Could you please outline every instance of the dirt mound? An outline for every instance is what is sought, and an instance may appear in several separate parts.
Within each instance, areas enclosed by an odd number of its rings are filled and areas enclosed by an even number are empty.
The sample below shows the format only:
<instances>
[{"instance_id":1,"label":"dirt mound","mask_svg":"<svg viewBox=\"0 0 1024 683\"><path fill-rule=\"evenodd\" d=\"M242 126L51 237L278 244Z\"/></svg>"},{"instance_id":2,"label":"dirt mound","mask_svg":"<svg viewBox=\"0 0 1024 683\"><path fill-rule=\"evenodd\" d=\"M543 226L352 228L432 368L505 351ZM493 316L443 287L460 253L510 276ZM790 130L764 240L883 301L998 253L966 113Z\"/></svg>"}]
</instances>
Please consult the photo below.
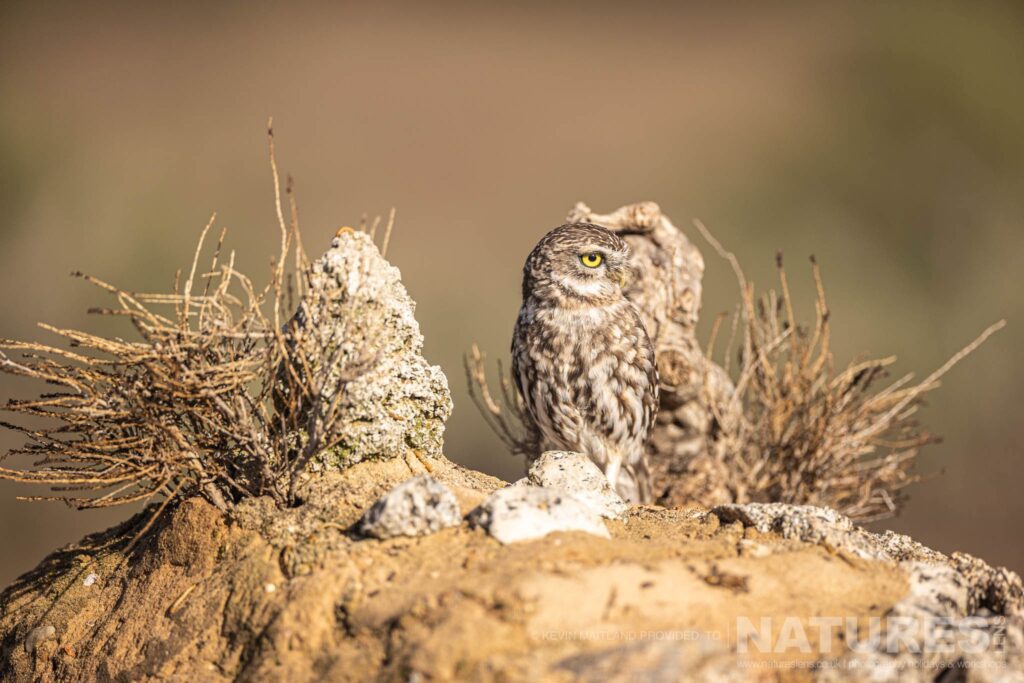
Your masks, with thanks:
<instances>
[{"instance_id":1,"label":"dirt mound","mask_svg":"<svg viewBox=\"0 0 1024 683\"><path fill-rule=\"evenodd\" d=\"M763 506L747 511L633 507L621 521L608 521L611 540L574 532L505 546L466 524L425 537L379 541L360 538L353 529L361 514L391 487L427 469L456 493L465 514L502 482L439 459L414 458L360 463L343 472L323 472L304 481L301 505L281 512L269 499L248 500L229 520L201 498L189 499L163 518L156 530L127 554L122 550L134 532L134 520L53 554L0 596L3 680L142 680L264 681L369 680L635 680L673 681L710 675L734 681L773 675L809 677L808 664L861 656L812 627L816 617L839 616L861 622L923 606L954 604L951 621L981 614L995 618L994 603L969 598L997 594L1000 575L1004 581L1002 608L1003 633L1019 631L1020 581L1008 572L970 570L903 537L868 534L834 513L814 508ZM763 621L806 625L807 647L742 648L743 625L760 628ZM1021 651L1006 649L975 655L1001 666ZM961 655L953 651L927 666L954 664ZM936 575L922 580L921 567ZM874 653L895 663L899 656ZM842 670L818 669L815 676Z\"/></svg>"}]
</instances>

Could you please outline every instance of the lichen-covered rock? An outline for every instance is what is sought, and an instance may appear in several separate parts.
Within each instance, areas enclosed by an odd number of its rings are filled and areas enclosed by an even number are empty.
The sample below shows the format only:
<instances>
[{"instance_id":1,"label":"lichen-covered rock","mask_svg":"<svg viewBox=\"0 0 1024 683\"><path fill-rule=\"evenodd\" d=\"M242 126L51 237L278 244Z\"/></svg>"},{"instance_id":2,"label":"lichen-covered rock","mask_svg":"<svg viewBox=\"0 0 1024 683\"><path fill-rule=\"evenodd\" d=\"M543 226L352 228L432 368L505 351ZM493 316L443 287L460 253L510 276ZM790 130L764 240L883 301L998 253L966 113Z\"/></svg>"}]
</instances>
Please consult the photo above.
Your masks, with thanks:
<instances>
[{"instance_id":1,"label":"lichen-covered rock","mask_svg":"<svg viewBox=\"0 0 1024 683\"><path fill-rule=\"evenodd\" d=\"M610 485L602 470L588 457L580 453L565 451L547 451L531 464L526 481L536 486L568 491L603 517L611 519L620 517L629 507Z\"/></svg>"},{"instance_id":2,"label":"lichen-covered rock","mask_svg":"<svg viewBox=\"0 0 1024 683\"><path fill-rule=\"evenodd\" d=\"M374 503L361 520L359 529L362 534L383 540L400 536L424 536L461 523L461 514L458 503L452 491L428 474L424 474L415 477L397 486Z\"/></svg>"},{"instance_id":3,"label":"lichen-covered rock","mask_svg":"<svg viewBox=\"0 0 1024 683\"><path fill-rule=\"evenodd\" d=\"M493 537L504 544L537 539L557 531L579 531L607 538L611 537L599 514L569 492L532 486L514 486L494 491L470 516L470 521L476 526L482 527Z\"/></svg>"},{"instance_id":4,"label":"lichen-covered rock","mask_svg":"<svg viewBox=\"0 0 1024 683\"><path fill-rule=\"evenodd\" d=\"M920 562L949 564L953 561L941 553L926 547L907 536L887 530L881 533L872 533L856 525L847 517L830 508L779 503L748 503L716 506L709 511L724 523L738 522L761 533L776 533L785 539L828 546L865 559L879 559L900 562ZM976 566L973 573L981 580L997 580L1001 577L1008 588L1013 582L981 561L976 561L988 569L987 573Z\"/></svg>"},{"instance_id":5,"label":"lichen-covered rock","mask_svg":"<svg viewBox=\"0 0 1024 683\"><path fill-rule=\"evenodd\" d=\"M312 364L313 374L326 373L324 396L328 405L338 392L342 392L332 436L337 443L317 456L316 465L338 469L366 459L401 457L411 450L430 456L441 454L444 425L452 410L448 381L439 367L428 364L422 356L423 338L414 315L415 305L402 283L399 270L385 260L367 234L345 230L334 239L329 250L311 264L307 290L291 324L292 362Z\"/></svg>"},{"instance_id":6,"label":"lichen-covered rock","mask_svg":"<svg viewBox=\"0 0 1024 683\"><path fill-rule=\"evenodd\" d=\"M907 576L908 590L904 598L892 606L885 616L884 627L871 637L861 638L839 667L823 671L819 681L862 680L925 683L945 679L942 674L959 673L953 680L991 681L1024 681L1024 631L1021 619L974 609L971 596L974 589L971 578L958 571L953 565L916 561L900 563Z\"/></svg>"},{"instance_id":7,"label":"lichen-covered rock","mask_svg":"<svg viewBox=\"0 0 1024 683\"><path fill-rule=\"evenodd\" d=\"M854 527L851 520L832 509L812 506L777 503L750 503L746 504L727 504L714 507L711 512L716 515L725 523L740 521L744 526L756 528L761 533L775 532L787 539L794 539L811 542L817 542L839 533L852 531Z\"/></svg>"},{"instance_id":8,"label":"lichen-covered rock","mask_svg":"<svg viewBox=\"0 0 1024 683\"><path fill-rule=\"evenodd\" d=\"M970 586L969 600L971 612L984 608L998 614L1020 614L1024 617L1024 586L1020 575L1004 567L992 567L982 560L966 553L954 552L950 557L950 561L959 573L966 577Z\"/></svg>"},{"instance_id":9,"label":"lichen-covered rock","mask_svg":"<svg viewBox=\"0 0 1024 683\"><path fill-rule=\"evenodd\" d=\"M878 534L868 532L834 509L814 506L777 503L720 504L710 510L724 523L738 522L744 526L756 529L760 533L774 533L788 540L813 543L837 549L864 559L881 559L901 562L906 561L945 562L947 558L905 536L889 531Z\"/></svg>"}]
</instances>

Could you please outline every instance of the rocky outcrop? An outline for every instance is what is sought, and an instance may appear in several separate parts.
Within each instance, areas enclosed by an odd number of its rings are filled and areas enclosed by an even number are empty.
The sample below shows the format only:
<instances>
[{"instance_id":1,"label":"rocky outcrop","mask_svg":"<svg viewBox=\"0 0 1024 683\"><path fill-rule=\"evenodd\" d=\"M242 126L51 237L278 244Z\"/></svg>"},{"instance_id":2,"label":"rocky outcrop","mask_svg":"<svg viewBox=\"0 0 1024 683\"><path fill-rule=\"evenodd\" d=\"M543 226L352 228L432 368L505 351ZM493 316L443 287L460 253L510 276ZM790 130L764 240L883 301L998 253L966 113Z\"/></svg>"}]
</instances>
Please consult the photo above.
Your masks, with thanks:
<instances>
[{"instance_id":1,"label":"rocky outcrop","mask_svg":"<svg viewBox=\"0 0 1024 683\"><path fill-rule=\"evenodd\" d=\"M701 510L632 507L622 520L605 520L609 539L578 532L556 533L506 546L466 521L428 536L370 540L355 532L358 522L379 497L415 475L427 474L451 490L466 510L480 504L501 483L437 458L365 462L306 482L303 506L283 511L264 498L247 501L230 520L200 499L192 499L161 520L157 529L129 553L123 550L129 524L60 550L0 596L0 676L5 680L186 680L222 681L407 680L627 680L643 671L649 680L757 680L781 670L822 679L931 680L948 667L958 667L971 680L995 680L1022 667L1020 584L1017 575L962 557L948 558L895 534L872 534L823 509L797 507ZM878 644L869 638L872 622L882 629Z\"/></svg>"},{"instance_id":2,"label":"rocky outcrop","mask_svg":"<svg viewBox=\"0 0 1024 683\"><path fill-rule=\"evenodd\" d=\"M300 306L292 322L299 332L292 336L292 366L305 371L322 386L323 404L336 410L331 437L333 444L315 457L314 468L338 469L368 458L404 457L410 450L426 455L441 454L444 426L453 408L446 377L439 367L430 365L422 356L423 338L414 315L416 306L402 283L400 271L383 258L368 234L343 229L322 256L312 263ZM340 392L337 405L331 403Z\"/></svg>"}]
</instances>

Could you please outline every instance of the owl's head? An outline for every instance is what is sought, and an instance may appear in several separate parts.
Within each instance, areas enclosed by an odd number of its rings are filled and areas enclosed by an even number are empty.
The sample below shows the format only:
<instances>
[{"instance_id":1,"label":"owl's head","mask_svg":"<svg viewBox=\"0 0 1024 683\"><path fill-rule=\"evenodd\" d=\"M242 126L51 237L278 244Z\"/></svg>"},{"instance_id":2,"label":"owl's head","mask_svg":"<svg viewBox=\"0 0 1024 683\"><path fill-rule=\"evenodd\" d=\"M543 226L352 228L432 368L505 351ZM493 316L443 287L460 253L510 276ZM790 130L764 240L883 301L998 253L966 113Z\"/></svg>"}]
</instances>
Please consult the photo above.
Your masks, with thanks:
<instances>
[{"instance_id":1,"label":"owl's head","mask_svg":"<svg viewBox=\"0 0 1024 683\"><path fill-rule=\"evenodd\" d=\"M545 235L532 250L524 265L523 297L561 304L605 305L623 298L622 289L629 273L629 248L625 241L605 228L587 223L572 223L557 227Z\"/></svg>"}]
</instances>

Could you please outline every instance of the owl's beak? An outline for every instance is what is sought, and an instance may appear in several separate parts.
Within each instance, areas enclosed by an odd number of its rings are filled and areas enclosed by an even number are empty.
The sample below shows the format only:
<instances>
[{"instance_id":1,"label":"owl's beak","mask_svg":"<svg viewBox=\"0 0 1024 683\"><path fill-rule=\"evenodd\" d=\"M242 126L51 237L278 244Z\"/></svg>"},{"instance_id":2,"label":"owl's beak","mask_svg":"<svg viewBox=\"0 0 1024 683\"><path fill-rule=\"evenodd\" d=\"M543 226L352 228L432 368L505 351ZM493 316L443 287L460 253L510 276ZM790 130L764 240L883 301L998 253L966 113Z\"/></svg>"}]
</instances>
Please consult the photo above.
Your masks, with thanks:
<instances>
[{"instance_id":1,"label":"owl's beak","mask_svg":"<svg viewBox=\"0 0 1024 683\"><path fill-rule=\"evenodd\" d=\"M621 288L625 289L630 281L630 268L626 267L618 267L612 270L611 274L618 283Z\"/></svg>"}]
</instances>

